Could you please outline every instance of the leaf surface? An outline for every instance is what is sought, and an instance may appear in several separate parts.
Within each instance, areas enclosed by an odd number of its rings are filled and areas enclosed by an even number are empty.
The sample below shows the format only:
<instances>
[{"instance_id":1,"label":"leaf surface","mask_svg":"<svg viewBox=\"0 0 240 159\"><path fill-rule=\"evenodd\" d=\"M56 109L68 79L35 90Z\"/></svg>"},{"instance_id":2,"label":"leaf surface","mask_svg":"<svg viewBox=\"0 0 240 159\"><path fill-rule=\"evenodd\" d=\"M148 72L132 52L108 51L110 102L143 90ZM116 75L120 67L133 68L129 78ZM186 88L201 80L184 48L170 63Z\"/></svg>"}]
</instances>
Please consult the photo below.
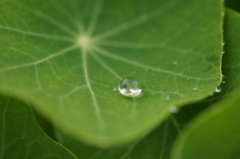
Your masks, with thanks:
<instances>
[{"instance_id":1,"label":"leaf surface","mask_svg":"<svg viewBox=\"0 0 240 159\"><path fill-rule=\"evenodd\" d=\"M0 159L37 159L76 159L76 157L62 146L54 141L42 132L37 123L35 119L29 106L22 102L13 98L0 95L0 155Z\"/></svg>"},{"instance_id":2,"label":"leaf surface","mask_svg":"<svg viewBox=\"0 0 240 159\"><path fill-rule=\"evenodd\" d=\"M220 82L221 71L220 70L222 46L221 26L222 22L222 4L220 0L191 0L187 3L182 0L156 1L152 0L130 1L126 0L119 2L109 0L83 1L71 0L71 2L60 0L40 1L20 0L6 0L1 2L0 9L0 53L0 90L4 92L10 92L19 97L26 97L31 100L39 111L54 122L54 125L59 127L76 138L101 146L123 143L143 136L155 127L169 115L169 106L174 105L181 105L201 99L211 94ZM143 86L142 96L138 98L127 98L112 89L118 85L119 81L128 76L132 76L141 82Z\"/></svg>"}]
</instances>

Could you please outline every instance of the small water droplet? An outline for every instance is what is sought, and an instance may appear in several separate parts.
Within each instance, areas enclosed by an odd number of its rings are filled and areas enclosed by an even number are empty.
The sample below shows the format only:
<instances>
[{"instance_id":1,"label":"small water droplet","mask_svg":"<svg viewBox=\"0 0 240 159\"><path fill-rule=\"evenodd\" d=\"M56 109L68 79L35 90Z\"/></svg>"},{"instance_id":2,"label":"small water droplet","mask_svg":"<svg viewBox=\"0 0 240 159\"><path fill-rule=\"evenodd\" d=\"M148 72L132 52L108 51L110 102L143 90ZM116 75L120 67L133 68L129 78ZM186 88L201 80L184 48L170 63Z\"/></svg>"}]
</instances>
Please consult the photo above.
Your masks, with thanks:
<instances>
[{"instance_id":1,"label":"small water droplet","mask_svg":"<svg viewBox=\"0 0 240 159\"><path fill-rule=\"evenodd\" d=\"M179 63L177 61L173 61L172 64L177 65Z\"/></svg>"},{"instance_id":2,"label":"small water droplet","mask_svg":"<svg viewBox=\"0 0 240 159\"><path fill-rule=\"evenodd\" d=\"M227 77L224 75L222 75L222 83L226 83Z\"/></svg>"},{"instance_id":3,"label":"small water droplet","mask_svg":"<svg viewBox=\"0 0 240 159\"><path fill-rule=\"evenodd\" d=\"M192 88L192 90L196 91L197 89L198 91L198 85L193 85Z\"/></svg>"},{"instance_id":4,"label":"small water droplet","mask_svg":"<svg viewBox=\"0 0 240 159\"><path fill-rule=\"evenodd\" d=\"M225 44L225 42L222 42L222 46L226 45Z\"/></svg>"},{"instance_id":5,"label":"small water droplet","mask_svg":"<svg viewBox=\"0 0 240 159\"><path fill-rule=\"evenodd\" d=\"M165 94L164 97L165 100L170 100L170 96L167 94Z\"/></svg>"},{"instance_id":6,"label":"small water droplet","mask_svg":"<svg viewBox=\"0 0 240 159\"><path fill-rule=\"evenodd\" d=\"M222 54L225 54L225 50L224 51L223 49Z\"/></svg>"},{"instance_id":7,"label":"small water droplet","mask_svg":"<svg viewBox=\"0 0 240 159\"><path fill-rule=\"evenodd\" d=\"M174 114L178 113L179 112L179 108L178 107L173 105L174 106L170 106L169 109L169 111Z\"/></svg>"},{"instance_id":8,"label":"small water droplet","mask_svg":"<svg viewBox=\"0 0 240 159\"><path fill-rule=\"evenodd\" d=\"M115 87L111 90L115 91L119 90Z\"/></svg>"},{"instance_id":9,"label":"small water droplet","mask_svg":"<svg viewBox=\"0 0 240 159\"><path fill-rule=\"evenodd\" d=\"M222 91L221 87L217 87L215 90L216 93L220 93Z\"/></svg>"},{"instance_id":10,"label":"small water droplet","mask_svg":"<svg viewBox=\"0 0 240 159\"><path fill-rule=\"evenodd\" d=\"M129 97L135 97L141 94L142 90L141 84L135 79L131 77L128 77L124 79L119 83L118 88L119 92L123 95Z\"/></svg>"}]
</instances>

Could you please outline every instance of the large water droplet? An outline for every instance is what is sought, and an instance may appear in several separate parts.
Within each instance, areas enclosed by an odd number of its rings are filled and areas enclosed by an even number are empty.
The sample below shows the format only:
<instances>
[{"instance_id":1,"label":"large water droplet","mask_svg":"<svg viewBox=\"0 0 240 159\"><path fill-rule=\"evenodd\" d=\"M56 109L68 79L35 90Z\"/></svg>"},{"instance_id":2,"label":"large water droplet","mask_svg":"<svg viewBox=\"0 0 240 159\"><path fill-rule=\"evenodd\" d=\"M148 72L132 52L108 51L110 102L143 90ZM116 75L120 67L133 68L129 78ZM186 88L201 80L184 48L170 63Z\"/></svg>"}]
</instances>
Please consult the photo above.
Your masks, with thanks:
<instances>
[{"instance_id":1,"label":"large water droplet","mask_svg":"<svg viewBox=\"0 0 240 159\"><path fill-rule=\"evenodd\" d=\"M220 93L222 91L221 87L217 87L215 90L216 93Z\"/></svg>"},{"instance_id":2,"label":"large water droplet","mask_svg":"<svg viewBox=\"0 0 240 159\"><path fill-rule=\"evenodd\" d=\"M141 94L142 90L141 84L135 79L131 77L128 77L124 79L119 83L118 88L119 92L123 95L129 97L135 97Z\"/></svg>"}]
</instances>

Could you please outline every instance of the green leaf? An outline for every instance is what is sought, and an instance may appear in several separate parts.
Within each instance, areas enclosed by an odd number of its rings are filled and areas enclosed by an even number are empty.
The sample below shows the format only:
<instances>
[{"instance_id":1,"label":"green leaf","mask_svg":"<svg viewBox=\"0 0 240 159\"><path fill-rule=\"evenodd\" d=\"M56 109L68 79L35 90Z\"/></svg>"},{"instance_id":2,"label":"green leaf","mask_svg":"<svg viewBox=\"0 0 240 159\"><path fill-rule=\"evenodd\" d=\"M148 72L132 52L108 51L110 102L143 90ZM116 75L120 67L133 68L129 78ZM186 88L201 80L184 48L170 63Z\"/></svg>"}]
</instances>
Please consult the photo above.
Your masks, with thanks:
<instances>
[{"instance_id":1,"label":"green leaf","mask_svg":"<svg viewBox=\"0 0 240 159\"><path fill-rule=\"evenodd\" d=\"M0 43L0 90L4 92L10 92L19 97L26 97L33 102L35 107L58 127L74 137L95 145L104 146L122 143L136 139L146 134L166 118L169 114L169 106L174 105L178 106L202 99L211 94L220 82L221 71L220 70L222 46L222 36L221 31L223 6L220 0L189 0L186 4L184 0L157 1L151 0L132 1L126 0L119 2L108 0L69 1L59 0L42 1L18 0L2 0L0 6ZM142 96L138 98L127 98L116 92L112 91L113 87L117 87L120 80L126 76L131 76L142 82L143 88Z\"/></svg>"},{"instance_id":2,"label":"green leaf","mask_svg":"<svg viewBox=\"0 0 240 159\"><path fill-rule=\"evenodd\" d=\"M37 124L34 118L33 113L29 107L29 106L22 102L13 98L0 95L0 155L0 159L29 159L27 158L34 159L76 159L76 157L70 152L61 145L57 143L47 136L42 131Z\"/></svg>"},{"instance_id":3,"label":"green leaf","mask_svg":"<svg viewBox=\"0 0 240 159\"><path fill-rule=\"evenodd\" d=\"M191 123L192 127L190 127L185 131L183 136L177 141L173 157L175 159L193 159L191 158L198 159L235 159L240 158L240 130L239 121L240 123L239 113L240 109L239 108L239 95L231 99L226 100L217 104L212 107L206 112L200 115Z\"/></svg>"},{"instance_id":4,"label":"green leaf","mask_svg":"<svg viewBox=\"0 0 240 159\"><path fill-rule=\"evenodd\" d=\"M208 105L217 99L224 99L228 96L232 96L231 99L226 100L222 100L200 115L196 119L191 122L189 127L183 132L183 136L179 137L175 145L173 156L174 159L219 159L235 159L240 158L240 150L239 146L240 140L239 111L239 99L240 83L239 76L238 72L240 71L239 62L240 58L239 53L239 44L240 46L239 36L240 30L238 26L240 26L240 15L237 13L228 9L226 16L224 29L225 34L226 50L226 54L223 59L223 71L226 75L227 78L226 83L223 83L222 88L223 89L222 93L215 98L210 98L208 101Z\"/></svg>"}]
</instances>

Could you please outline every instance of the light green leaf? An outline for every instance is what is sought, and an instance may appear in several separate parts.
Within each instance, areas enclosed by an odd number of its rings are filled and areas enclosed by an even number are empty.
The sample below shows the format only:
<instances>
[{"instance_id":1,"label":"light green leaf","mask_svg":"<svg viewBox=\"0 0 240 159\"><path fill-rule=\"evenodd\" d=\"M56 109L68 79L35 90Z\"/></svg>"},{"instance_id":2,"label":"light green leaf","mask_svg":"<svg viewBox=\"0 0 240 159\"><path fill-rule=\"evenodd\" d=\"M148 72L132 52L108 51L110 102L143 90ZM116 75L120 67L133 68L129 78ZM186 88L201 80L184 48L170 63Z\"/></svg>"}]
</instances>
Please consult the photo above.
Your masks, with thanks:
<instances>
[{"instance_id":1,"label":"light green leaf","mask_svg":"<svg viewBox=\"0 0 240 159\"><path fill-rule=\"evenodd\" d=\"M0 53L0 91L10 92L17 96L26 97L32 101L37 109L57 126L62 128L68 134L92 144L103 146L123 143L143 136L155 127L169 115L169 105L181 105L201 99L211 94L220 82L221 71L220 70L222 46L221 26L222 22L222 2L218 0L191 0L187 2L183 0L156 1L150 0L131 1L127 0L119 2L108 0L69 1L59 0L42 1L18 0L2 0L0 6ZM117 92L112 91L113 87L117 87L120 80L130 75L143 83L143 92L141 97L132 99L124 97Z\"/></svg>"},{"instance_id":2,"label":"light green leaf","mask_svg":"<svg viewBox=\"0 0 240 159\"><path fill-rule=\"evenodd\" d=\"M72 153L67 150L61 145L57 143L50 138L44 134L37 124L34 118L31 110L29 106L13 98L0 95L0 155L0 159L76 159L76 157L72 155Z\"/></svg>"},{"instance_id":3,"label":"light green leaf","mask_svg":"<svg viewBox=\"0 0 240 159\"><path fill-rule=\"evenodd\" d=\"M240 71L239 62L240 58L239 53L239 47L240 43L239 38L240 15L234 11L228 10L227 11L224 30L225 34L226 50L226 54L223 59L223 71L227 77L226 83L222 83L222 93L217 96L209 99L206 104L210 105L212 101L213 102L219 99L224 99L228 96L232 96L231 99L223 100L219 102L213 106L207 111L203 113L190 123L191 126L183 132L183 136L178 138L175 147L173 155L173 159L192 159L190 158L199 159L235 159L240 158L240 144L240 128L239 123L240 119L238 113L239 115L239 103L240 77L238 73L235 73Z\"/></svg>"}]
</instances>

